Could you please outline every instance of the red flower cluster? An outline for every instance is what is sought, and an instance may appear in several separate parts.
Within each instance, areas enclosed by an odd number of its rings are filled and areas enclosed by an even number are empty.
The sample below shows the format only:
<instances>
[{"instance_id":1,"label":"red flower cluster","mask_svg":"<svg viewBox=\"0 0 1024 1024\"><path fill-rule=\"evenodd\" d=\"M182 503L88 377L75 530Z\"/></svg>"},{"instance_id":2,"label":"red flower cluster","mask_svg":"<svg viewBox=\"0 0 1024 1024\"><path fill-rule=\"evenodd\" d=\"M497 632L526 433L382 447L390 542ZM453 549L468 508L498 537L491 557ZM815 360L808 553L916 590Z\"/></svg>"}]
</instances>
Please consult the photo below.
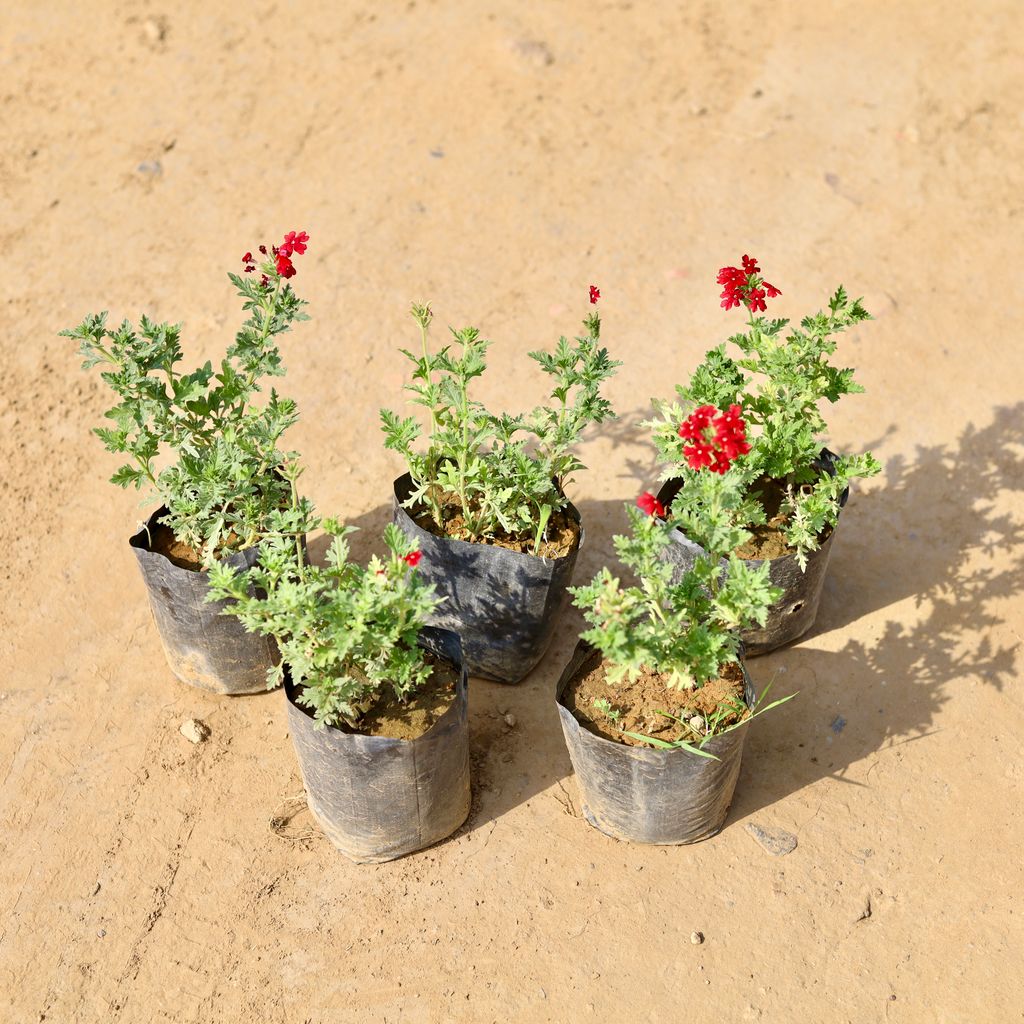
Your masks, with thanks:
<instances>
[{"instance_id":1,"label":"red flower cluster","mask_svg":"<svg viewBox=\"0 0 1024 1024\"><path fill-rule=\"evenodd\" d=\"M404 556L403 560L412 567L416 567L419 563L422 557L422 551L416 550Z\"/></svg>"},{"instance_id":2,"label":"red flower cluster","mask_svg":"<svg viewBox=\"0 0 1024 1024\"><path fill-rule=\"evenodd\" d=\"M296 272L291 258L292 254L301 255L306 252L309 235L304 231L300 232L290 231L285 235L281 246L271 246L271 252L275 260L275 270L281 277L288 279L294 276ZM256 262L251 252L247 252L242 259L245 272L250 273L256 269ZM259 252L267 257L268 253L266 245L259 245ZM261 280L261 285L264 286L269 282L265 274Z\"/></svg>"},{"instance_id":3,"label":"red flower cluster","mask_svg":"<svg viewBox=\"0 0 1024 1024\"><path fill-rule=\"evenodd\" d=\"M649 492L644 492L637 498L636 503L637 507L650 516L656 516L659 518L664 518L666 513L664 506L654 495Z\"/></svg>"},{"instance_id":4,"label":"red flower cluster","mask_svg":"<svg viewBox=\"0 0 1024 1024\"><path fill-rule=\"evenodd\" d=\"M759 276L761 272L756 260L744 254L742 258L742 268L732 267L721 268L718 274L717 283L724 286L720 296L722 308L727 310L742 303L753 312L766 312L765 298L774 298L781 294L779 290Z\"/></svg>"},{"instance_id":5,"label":"red flower cluster","mask_svg":"<svg viewBox=\"0 0 1024 1024\"><path fill-rule=\"evenodd\" d=\"M299 232L291 231L286 234L278 252L289 258L294 253L300 255L305 254L307 247L306 243L309 241L309 236L305 231Z\"/></svg>"},{"instance_id":6,"label":"red flower cluster","mask_svg":"<svg viewBox=\"0 0 1024 1024\"><path fill-rule=\"evenodd\" d=\"M599 289L592 284L589 289L589 300L591 304L596 304L601 294Z\"/></svg>"},{"instance_id":7,"label":"red flower cluster","mask_svg":"<svg viewBox=\"0 0 1024 1024\"><path fill-rule=\"evenodd\" d=\"M679 427L678 436L691 443L683 446L682 453L692 470L699 470L705 468L720 474L725 473L734 459L749 452L750 447L746 440L746 427L740 405L732 404L724 414L711 405L700 406Z\"/></svg>"},{"instance_id":8,"label":"red flower cluster","mask_svg":"<svg viewBox=\"0 0 1024 1024\"><path fill-rule=\"evenodd\" d=\"M280 276L288 280L295 275L296 271L290 258L279 250L276 255L275 269Z\"/></svg>"}]
</instances>

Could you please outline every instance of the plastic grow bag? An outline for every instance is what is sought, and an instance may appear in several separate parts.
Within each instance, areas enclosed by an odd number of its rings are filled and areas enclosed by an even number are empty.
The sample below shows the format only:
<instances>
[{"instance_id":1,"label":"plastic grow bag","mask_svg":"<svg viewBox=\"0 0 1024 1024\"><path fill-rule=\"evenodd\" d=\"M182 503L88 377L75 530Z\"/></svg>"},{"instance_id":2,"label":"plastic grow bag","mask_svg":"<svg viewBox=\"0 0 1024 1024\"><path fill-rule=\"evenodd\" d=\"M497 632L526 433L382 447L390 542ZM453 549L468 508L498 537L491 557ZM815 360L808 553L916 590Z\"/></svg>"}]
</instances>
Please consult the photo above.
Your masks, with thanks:
<instances>
[{"instance_id":1,"label":"plastic grow bag","mask_svg":"<svg viewBox=\"0 0 1024 1024\"><path fill-rule=\"evenodd\" d=\"M594 734L582 726L562 701L568 686L600 656L597 650L581 640L557 683L556 700L563 731L582 798L584 816L589 823L603 833L619 840L656 845L682 845L709 838L721 830L734 794L748 725L743 725L707 742L703 748L717 757L715 761L682 749L668 750L626 745ZM744 666L745 696L749 708L757 698Z\"/></svg>"},{"instance_id":2,"label":"plastic grow bag","mask_svg":"<svg viewBox=\"0 0 1024 1024\"><path fill-rule=\"evenodd\" d=\"M426 626L422 631L419 644L454 665L458 673L456 701L426 733L413 740L363 735L327 725L315 729L312 712L296 703L298 688L288 679L285 686L289 727L312 813L332 843L349 858L358 863L386 862L429 846L449 836L467 819L471 801L467 688L468 680L458 636L450 631Z\"/></svg>"},{"instance_id":3,"label":"plastic grow bag","mask_svg":"<svg viewBox=\"0 0 1024 1024\"><path fill-rule=\"evenodd\" d=\"M149 531L168 510L161 506L129 541L138 563L148 592L151 608L170 669L181 682L215 693L235 695L267 691L267 673L279 660L274 639L249 632L234 616L221 614L231 601L205 602L209 591L206 572L180 567L150 548ZM259 545L226 556L224 564L245 570L257 562Z\"/></svg>"},{"instance_id":4,"label":"plastic grow bag","mask_svg":"<svg viewBox=\"0 0 1024 1024\"><path fill-rule=\"evenodd\" d=\"M554 560L486 544L468 542L435 535L419 526L402 506L412 490L411 476L407 473L394 482L394 522L417 544L423 556L418 572L446 599L429 618L432 624L459 633L469 674L505 683L517 683L527 675L541 659L550 642L567 589L571 582L581 542L567 554ZM579 523L579 511L569 501L564 510Z\"/></svg>"}]
</instances>

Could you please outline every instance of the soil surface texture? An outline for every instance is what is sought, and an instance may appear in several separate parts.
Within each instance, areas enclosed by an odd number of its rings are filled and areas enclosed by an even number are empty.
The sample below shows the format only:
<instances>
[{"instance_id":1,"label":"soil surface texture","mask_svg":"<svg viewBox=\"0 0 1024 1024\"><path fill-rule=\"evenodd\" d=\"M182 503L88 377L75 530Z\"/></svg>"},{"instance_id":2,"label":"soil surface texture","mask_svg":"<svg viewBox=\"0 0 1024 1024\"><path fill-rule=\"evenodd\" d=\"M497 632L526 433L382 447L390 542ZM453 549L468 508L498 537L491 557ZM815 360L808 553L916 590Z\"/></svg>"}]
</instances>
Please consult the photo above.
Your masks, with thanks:
<instances>
[{"instance_id":1,"label":"soil surface texture","mask_svg":"<svg viewBox=\"0 0 1024 1024\"><path fill-rule=\"evenodd\" d=\"M415 508L411 514L415 522L424 530L438 536L445 536L462 541L488 544L521 553L528 553L550 559L560 558L568 554L578 545L581 533L580 524L564 510L558 510L551 515L540 544L536 548L534 535L515 535L499 531L491 535L482 536L474 540L466 526L461 507L457 505L445 504L441 511L444 526L438 526L429 510L423 507Z\"/></svg>"},{"instance_id":2,"label":"soil surface texture","mask_svg":"<svg viewBox=\"0 0 1024 1024\"><path fill-rule=\"evenodd\" d=\"M0 542L6 552L0 599L0 1020L14 1024L483 1024L619 1020L671 1024L691 1010L713 1021L828 1024L1004 1024L1021 1019L1024 865L1024 360L1018 299L1024 243L1024 6L1017 0L796 3L592 3L312 0L232 8L190 0L6 1L0 16L0 241L6 262L0 358ZM244 318L229 280L243 253L292 229L312 236L292 282L312 317L281 338L286 376L272 381L303 416L284 441L306 464L301 486L324 513L355 524L354 557L380 552L402 460L383 448L378 409L400 407L408 362L397 350L419 344L410 302L432 302L438 343L449 325L476 325L493 342L477 396L489 407L528 412L547 380L526 354L580 332L591 283L601 289L602 342L623 365L607 389L619 418L587 433L571 494L586 527L576 582L615 562L610 537L627 526L624 505L658 486L659 470L643 421L745 317L720 308L716 272L751 253L782 293L768 312L797 319L820 309L841 282L876 318L839 337L836 365L853 367L866 392L824 407L833 452L873 450L885 471L853 488L836 533L817 623L797 645L748 661L755 689L796 698L750 723L734 802L722 833L690 848L635 847L609 839L585 823L553 696L583 623L568 606L542 663L517 687L470 680L473 812L451 840L389 864L356 867L330 846L305 809L281 691L227 699L182 686L168 672L129 538L154 507L107 482L119 463L91 433L113 400L60 331L95 311L183 323L184 368L218 363ZM193 718L210 729L201 743L178 731Z\"/></svg>"},{"instance_id":3,"label":"soil surface texture","mask_svg":"<svg viewBox=\"0 0 1024 1024\"><path fill-rule=\"evenodd\" d=\"M742 670L738 664L726 666L719 677L691 690L667 687L667 675L649 670L642 671L635 681L611 686L607 678L607 664L596 651L584 665L584 670L565 691L565 705L588 730L606 738L629 745L652 746L627 733L643 734L665 742L674 742L681 739L691 743L699 742L713 716L720 712L719 731L747 717ZM595 701L608 701L610 715L595 707Z\"/></svg>"},{"instance_id":4,"label":"soil surface texture","mask_svg":"<svg viewBox=\"0 0 1024 1024\"><path fill-rule=\"evenodd\" d=\"M199 552L186 543L176 539L172 530L162 522L157 522L150 528L151 550L165 557L176 566L194 571L203 571L203 565Z\"/></svg>"},{"instance_id":5,"label":"soil surface texture","mask_svg":"<svg viewBox=\"0 0 1024 1024\"><path fill-rule=\"evenodd\" d=\"M437 659L429 659L433 666L433 670L425 685L413 694L407 702L400 701L395 695L393 689L386 690L373 706L359 719L357 728L349 730L360 734L410 740L415 739L427 732L441 718L456 700L457 673L450 665Z\"/></svg>"}]
</instances>

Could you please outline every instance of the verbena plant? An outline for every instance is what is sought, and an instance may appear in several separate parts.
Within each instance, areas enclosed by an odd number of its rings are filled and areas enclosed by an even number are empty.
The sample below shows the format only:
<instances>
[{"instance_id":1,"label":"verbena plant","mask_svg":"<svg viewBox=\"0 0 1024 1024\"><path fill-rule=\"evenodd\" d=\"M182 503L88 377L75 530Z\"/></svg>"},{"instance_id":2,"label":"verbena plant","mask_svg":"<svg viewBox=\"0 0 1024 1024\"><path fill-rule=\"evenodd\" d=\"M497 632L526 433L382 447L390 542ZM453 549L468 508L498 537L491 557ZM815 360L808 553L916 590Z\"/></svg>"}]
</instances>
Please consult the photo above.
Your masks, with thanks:
<instances>
[{"instance_id":1,"label":"verbena plant","mask_svg":"<svg viewBox=\"0 0 1024 1024\"><path fill-rule=\"evenodd\" d=\"M623 565L638 578L639 584L627 586L605 566L589 585L571 588L575 603L591 627L581 637L600 650L609 663L607 675L612 685L634 681L644 669L665 674L669 688L693 688L719 676L723 667L740 659L740 630L756 622L763 626L769 607L782 593L770 584L767 564L756 567L730 554L729 571L722 573L718 555L700 557L678 582L673 582L674 564L663 556L676 524L628 507L631 533L613 537L615 551Z\"/></svg>"},{"instance_id":2,"label":"verbena plant","mask_svg":"<svg viewBox=\"0 0 1024 1024\"><path fill-rule=\"evenodd\" d=\"M278 470L295 455L278 449L283 433L298 419L295 402L272 391L264 404L256 403L265 378L284 375L277 339L294 321L309 319L287 280L296 274L291 256L305 252L308 235L290 231L280 246L260 247L262 264L247 252L242 259L247 276L260 269L260 278L228 274L249 314L215 372L211 362L189 372L181 371L181 324L156 323L143 315L137 329L127 321L109 328L106 311L89 316L77 327L60 333L79 340L84 369L105 366L101 375L118 400L105 414L113 425L94 429L108 451L128 457L110 480L120 486L145 490L146 496L167 507L161 521L207 565L223 553L254 546L268 531L272 514L289 500L290 487Z\"/></svg>"},{"instance_id":3,"label":"verbena plant","mask_svg":"<svg viewBox=\"0 0 1024 1024\"><path fill-rule=\"evenodd\" d=\"M740 630L756 623L763 626L770 606L782 593L770 583L768 563L756 567L733 554L743 530L724 526L710 535L708 553L698 558L682 577L674 581L677 566L665 556L680 521L671 519L655 496L645 492L637 501L637 508L627 508L632 533L612 538L619 559L639 582L627 586L605 566L589 585L570 588L575 606L579 608L590 628L581 635L605 657L607 681L614 686L627 686L645 670L664 674L667 687L693 689L719 677L727 666L741 661ZM724 706L696 727L676 718L684 728L682 738L673 743L633 733L626 734L661 747L681 746L703 754L702 744L732 727L724 724L734 711L745 719L748 711L759 714L780 702L755 708ZM711 501L729 487L727 475L701 474ZM596 706L614 722L621 714L608 700ZM722 569L721 559L727 559L727 570Z\"/></svg>"},{"instance_id":4,"label":"verbena plant","mask_svg":"<svg viewBox=\"0 0 1024 1024\"><path fill-rule=\"evenodd\" d=\"M686 386L677 386L677 402L654 402L659 418L650 423L658 452L666 466L662 479L680 479L683 484L673 504L673 513L685 522L687 535L707 549L714 533L729 526L754 527L768 522L765 500L770 481L782 489L776 524L802 567L838 518L841 496L852 478L875 475L881 467L870 454L839 456L827 466L820 460L826 424L819 407L823 399L834 404L841 396L864 391L853 379L853 370L836 368L828 360L838 347L834 336L871 317L859 299L851 300L841 286L830 299L828 310L801 319L799 328L790 328L790 320L765 318L766 302L782 293L763 279L757 262L745 254L741 268L725 267L718 274L723 309L743 305L749 310L748 330L729 337L739 356L729 355L724 343L709 351ZM748 450L729 463L730 484L724 491L700 482L702 468L721 474L722 441L719 423L734 408L751 428L751 436L744 439ZM751 539L746 530L739 544Z\"/></svg>"},{"instance_id":5,"label":"verbena plant","mask_svg":"<svg viewBox=\"0 0 1024 1024\"><path fill-rule=\"evenodd\" d=\"M673 583L674 564L663 557L676 524L629 507L631 533L612 538L619 560L638 577L638 584L627 586L605 566L589 585L571 588L574 603L590 626L581 636L605 657L607 682L616 687L629 685L644 669L665 674L667 687L693 689L719 677L726 667L740 661L740 629L755 623L764 624L769 605L782 593L769 583L767 563L757 568L730 554L728 572L722 574L718 555L699 558L680 581ZM724 722L734 713L744 720L781 702L763 705L764 693L754 709L727 703L697 725L675 718L683 728L681 738L672 743L633 732L626 734L659 747L680 747L711 756L701 748L710 739L730 729ZM608 700L595 706L616 723L621 712Z\"/></svg>"},{"instance_id":6,"label":"verbena plant","mask_svg":"<svg viewBox=\"0 0 1024 1024\"><path fill-rule=\"evenodd\" d=\"M291 507L270 512L271 533L261 548L258 563L244 572L218 562L210 568L210 600L231 599L224 613L236 616L248 630L276 638L282 662L268 672L268 689L282 683L286 669L297 688L297 703L313 710L316 726L358 725L358 720L388 689L405 702L430 678L432 669L417 641L426 618L441 601L415 570L421 555L397 527L390 523L383 534L388 557L373 556L366 569L349 561L348 534L354 530L331 519L319 520L308 501L296 497ZM321 525L332 537L324 566L312 565L305 557L300 537Z\"/></svg>"},{"instance_id":7,"label":"verbena plant","mask_svg":"<svg viewBox=\"0 0 1024 1024\"><path fill-rule=\"evenodd\" d=\"M571 342L562 336L553 352L528 353L553 380L550 403L518 416L493 414L471 396L471 383L485 372L488 342L472 327L452 331L454 342L432 353L429 346L429 329L433 314L428 306L413 305L412 313L421 330L420 354L402 350L414 366L411 382L406 387L411 402L427 409L428 428L426 445L416 446L424 430L416 416L403 418L391 410L381 410L386 447L402 454L409 468L414 486L405 506L426 508L435 524L443 530L449 510L456 509L468 540L482 542L499 534L531 538L537 551L553 513L565 507L564 486L584 466L574 451L586 426L614 416L609 403L601 394L601 387L618 365L599 344L600 318L595 310L583 321L587 334ZM591 303L596 303L599 293L591 287Z\"/></svg>"}]
</instances>

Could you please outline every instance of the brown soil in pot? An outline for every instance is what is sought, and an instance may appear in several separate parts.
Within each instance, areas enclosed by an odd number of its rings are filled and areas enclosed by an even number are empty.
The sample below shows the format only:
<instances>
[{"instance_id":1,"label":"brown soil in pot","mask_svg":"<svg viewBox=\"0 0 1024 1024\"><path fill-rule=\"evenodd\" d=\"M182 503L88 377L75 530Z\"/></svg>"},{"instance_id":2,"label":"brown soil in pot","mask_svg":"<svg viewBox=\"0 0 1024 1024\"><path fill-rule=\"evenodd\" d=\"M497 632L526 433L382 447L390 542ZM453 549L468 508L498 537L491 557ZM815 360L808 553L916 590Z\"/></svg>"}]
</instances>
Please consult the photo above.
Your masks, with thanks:
<instances>
[{"instance_id":1,"label":"brown soil in pot","mask_svg":"<svg viewBox=\"0 0 1024 1024\"><path fill-rule=\"evenodd\" d=\"M361 718L358 728L347 728L346 731L367 735L412 740L424 735L448 710L456 700L458 673L452 665L429 654L425 660L434 667L426 684L405 703L401 702L390 688Z\"/></svg>"},{"instance_id":2,"label":"brown soil in pot","mask_svg":"<svg viewBox=\"0 0 1024 1024\"><path fill-rule=\"evenodd\" d=\"M691 730L657 712L664 712L687 720L699 714L707 720L726 700L737 702L745 707L744 680L741 667L735 663L725 667L722 676L692 690L668 688L666 674L645 670L635 682L611 686L607 679L607 663L598 651L594 651L575 680L566 689L562 700L582 726L595 734L614 741L635 746L651 746L645 742L625 735L627 731L643 734L668 742L684 739L692 743L698 738ZM616 723L594 706L594 700L605 699L621 714ZM722 721L722 728L748 716L746 709L742 715L731 713Z\"/></svg>"},{"instance_id":3,"label":"brown soil in pot","mask_svg":"<svg viewBox=\"0 0 1024 1024\"><path fill-rule=\"evenodd\" d=\"M758 493L766 513L766 523L759 525L745 527L752 535L748 541L735 549L735 554L740 558L746 560L767 560L781 558L795 553L795 549L788 544L783 531L788 521L788 516L779 510L786 496L786 481L775 479L763 478L755 483L754 490ZM829 526L818 536L819 543L823 543L831 531Z\"/></svg>"},{"instance_id":4,"label":"brown soil in pot","mask_svg":"<svg viewBox=\"0 0 1024 1024\"><path fill-rule=\"evenodd\" d=\"M164 556L176 566L193 571L205 571L201 554L189 545L176 539L172 530L161 521L149 529L150 543L150 550ZM233 553L237 550L229 547L226 552L222 544L217 550L218 557ZM238 537L232 533L228 537L229 543L234 543Z\"/></svg>"},{"instance_id":5,"label":"brown soil in pot","mask_svg":"<svg viewBox=\"0 0 1024 1024\"><path fill-rule=\"evenodd\" d=\"M442 506L443 527L436 524L429 509L421 505L409 510L410 517L424 530L435 535L473 543L489 544L521 553L536 554L541 557L553 559L565 556L578 546L581 530L580 523L565 510L555 511L550 518L545 532L545 536L535 553L533 534L508 534L501 530L492 535L472 539L465 525L460 504L447 503Z\"/></svg>"},{"instance_id":6,"label":"brown soil in pot","mask_svg":"<svg viewBox=\"0 0 1024 1024\"><path fill-rule=\"evenodd\" d=\"M735 549L735 553L739 558L747 560L780 558L793 553L795 549L789 546L782 531L788 521L788 517L779 510L786 495L785 481L763 478L754 485L766 513L766 522L762 525L746 527L753 535L746 543Z\"/></svg>"},{"instance_id":7,"label":"brown soil in pot","mask_svg":"<svg viewBox=\"0 0 1024 1024\"><path fill-rule=\"evenodd\" d=\"M165 557L176 566L193 571L202 571L203 567L200 554L189 545L177 540L171 529L161 521L149 529L150 545L150 550Z\"/></svg>"}]
</instances>

